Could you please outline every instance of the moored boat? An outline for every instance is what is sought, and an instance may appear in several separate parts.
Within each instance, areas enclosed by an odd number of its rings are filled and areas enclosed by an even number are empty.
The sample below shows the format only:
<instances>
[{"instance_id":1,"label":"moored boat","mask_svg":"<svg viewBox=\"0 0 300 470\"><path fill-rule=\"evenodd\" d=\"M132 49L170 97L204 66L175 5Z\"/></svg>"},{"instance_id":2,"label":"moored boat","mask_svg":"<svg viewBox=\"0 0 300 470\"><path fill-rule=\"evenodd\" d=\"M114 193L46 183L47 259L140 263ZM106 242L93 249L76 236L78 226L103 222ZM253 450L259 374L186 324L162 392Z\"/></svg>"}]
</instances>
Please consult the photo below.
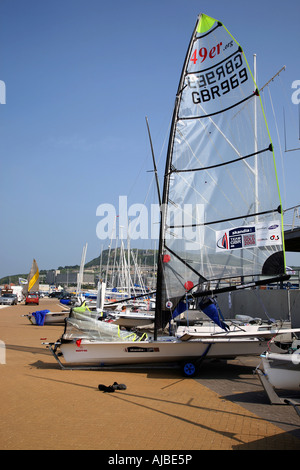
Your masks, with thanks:
<instances>
[{"instance_id":1,"label":"moored boat","mask_svg":"<svg viewBox=\"0 0 300 470\"><path fill-rule=\"evenodd\" d=\"M99 331L105 322L93 321L67 320L64 334L56 343L48 345L56 357L61 353L67 363L105 365L185 362L187 373L196 372L194 365L209 357L227 358L250 354L260 355L266 349L269 341L278 335L293 333L288 329L276 328L272 325L262 329L259 325L228 325L219 317L214 300L215 294L254 287L286 280L281 200L278 188L274 153L258 89L241 46L221 22L202 13L197 20L187 52L177 92L167 153L161 211L154 331L153 338L123 332L113 324L111 330ZM179 330L167 336L159 336L165 328L181 311L188 310L189 297L193 299L207 316L219 326L221 330L207 331L203 328Z\"/></svg>"},{"instance_id":2,"label":"moored boat","mask_svg":"<svg viewBox=\"0 0 300 470\"><path fill-rule=\"evenodd\" d=\"M282 353L265 352L262 356L262 362L265 375L272 386L276 389L291 390L300 392L300 341L296 340L288 352Z\"/></svg>"}]
</instances>

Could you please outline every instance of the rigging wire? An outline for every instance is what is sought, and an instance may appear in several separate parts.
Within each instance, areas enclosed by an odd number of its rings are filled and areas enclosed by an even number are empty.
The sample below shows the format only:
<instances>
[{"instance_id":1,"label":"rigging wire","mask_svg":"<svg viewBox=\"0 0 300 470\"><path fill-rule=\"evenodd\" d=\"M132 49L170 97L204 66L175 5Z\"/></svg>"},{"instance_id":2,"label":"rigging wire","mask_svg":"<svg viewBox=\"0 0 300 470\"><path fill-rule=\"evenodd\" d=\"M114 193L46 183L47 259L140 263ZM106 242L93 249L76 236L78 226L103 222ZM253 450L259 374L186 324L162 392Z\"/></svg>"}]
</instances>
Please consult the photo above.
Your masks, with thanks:
<instances>
[{"instance_id":1,"label":"rigging wire","mask_svg":"<svg viewBox=\"0 0 300 470\"><path fill-rule=\"evenodd\" d=\"M270 87L268 85L268 92L270 100L272 110L273 114L274 121L276 129L278 142L280 153L281 159L281 163L283 179L284 197L285 202L286 200L286 182L284 165L282 148L281 143L280 137L277 120L271 95Z\"/></svg>"}]
</instances>

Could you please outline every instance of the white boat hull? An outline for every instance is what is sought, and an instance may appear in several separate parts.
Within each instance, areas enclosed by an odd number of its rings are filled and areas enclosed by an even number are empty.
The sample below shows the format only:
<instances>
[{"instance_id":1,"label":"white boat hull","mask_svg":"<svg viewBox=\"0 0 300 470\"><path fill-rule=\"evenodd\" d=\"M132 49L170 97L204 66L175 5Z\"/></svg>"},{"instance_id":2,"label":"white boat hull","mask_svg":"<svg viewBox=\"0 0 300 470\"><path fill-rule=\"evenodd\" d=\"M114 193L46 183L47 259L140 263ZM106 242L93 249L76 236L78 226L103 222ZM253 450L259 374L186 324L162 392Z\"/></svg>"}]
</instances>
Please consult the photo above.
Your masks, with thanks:
<instances>
[{"instance_id":1,"label":"white boat hull","mask_svg":"<svg viewBox=\"0 0 300 470\"><path fill-rule=\"evenodd\" d=\"M262 359L264 371L269 381L274 388L279 389L292 390L296 390L300 392L300 353L288 354L267 353L262 355Z\"/></svg>"},{"instance_id":2,"label":"white boat hull","mask_svg":"<svg viewBox=\"0 0 300 470\"><path fill-rule=\"evenodd\" d=\"M162 340L137 343L131 342L101 342L85 340L70 342L61 344L59 348L63 355L64 359L67 363L80 364L96 364L100 366L110 365L114 365L158 363L166 363L200 359L204 354L206 358L231 358L240 355L260 355L266 350L266 342L254 338L247 340L236 339L220 340L216 339L212 340L204 340L186 341L174 340L172 341Z\"/></svg>"},{"instance_id":3,"label":"white boat hull","mask_svg":"<svg viewBox=\"0 0 300 470\"><path fill-rule=\"evenodd\" d=\"M49 324L56 323L54 324L60 323L64 323L65 319L69 316L69 312L50 312L46 314L44 320L44 326L45 324ZM32 315L26 315L31 323L35 325L36 325L36 321L35 317L31 314Z\"/></svg>"},{"instance_id":4,"label":"white boat hull","mask_svg":"<svg viewBox=\"0 0 300 470\"><path fill-rule=\"evenodd\" d=\"M140 314L130 313L123 314L116 313L111 315L114 319L114 324L115 324L128 329L140 326L144 326L152 324L155 320L154 315L145 314L141 313Z\"/></svg>"}]
</instances>

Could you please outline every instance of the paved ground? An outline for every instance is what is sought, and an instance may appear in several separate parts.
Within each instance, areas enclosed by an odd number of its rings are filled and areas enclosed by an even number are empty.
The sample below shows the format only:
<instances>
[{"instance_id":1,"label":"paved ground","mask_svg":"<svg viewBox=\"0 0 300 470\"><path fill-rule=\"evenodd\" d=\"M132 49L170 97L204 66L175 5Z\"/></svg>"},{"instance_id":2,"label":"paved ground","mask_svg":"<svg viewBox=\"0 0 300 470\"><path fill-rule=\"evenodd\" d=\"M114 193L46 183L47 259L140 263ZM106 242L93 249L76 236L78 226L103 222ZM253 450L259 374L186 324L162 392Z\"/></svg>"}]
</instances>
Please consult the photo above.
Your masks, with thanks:
<instances>
[{"instance_id":1,"label":"paved ground","mask_svg":"<svg viewBox=\"0 0 300 470\"><path fill-rule=\"evenodd\" d=\"M203 366L200 377L196 380L183 378L177 370L105 371L91 371L61 370L42 342L59 339L63 326L33 326L21 315L34 310L29 306L19 305L0 309L0 338L5 344L6 359L4 364L0 364L0 416L1 420L0 435L0 449L95 449L112 451L165 450L179 451L188 450L285 450L300 449L300 438L299 431L300 419L290 406L270 406L257 377L252 374L253 366L257 365L257 360L241 358L227 363L210 363ZM115 381L126 384L128 389L109 394L98 391L98 384L110 385ZM49 308L57 312L57 300L42 300L39 309Z\"/></svg>"},{"instance_id":2,"label":"paved ground","mask_svg":"<svg viewBox=\"0 0 300 470\"><path fill-rule=\"evenodd\" d=\"M234 360L228 361L217 361L204 364L201 369L197 381L219 394L222 398L238 404L243 407L300 439L300 418L292 406L284 405L271 405L267 395L262 386L258 377L254 372L256 368L260 363L260 359L255 357L241 357ZM299 401L300 397L296 392L278 391L278 395L282 397L288 397Z\"/></svg>"}]
</instances>

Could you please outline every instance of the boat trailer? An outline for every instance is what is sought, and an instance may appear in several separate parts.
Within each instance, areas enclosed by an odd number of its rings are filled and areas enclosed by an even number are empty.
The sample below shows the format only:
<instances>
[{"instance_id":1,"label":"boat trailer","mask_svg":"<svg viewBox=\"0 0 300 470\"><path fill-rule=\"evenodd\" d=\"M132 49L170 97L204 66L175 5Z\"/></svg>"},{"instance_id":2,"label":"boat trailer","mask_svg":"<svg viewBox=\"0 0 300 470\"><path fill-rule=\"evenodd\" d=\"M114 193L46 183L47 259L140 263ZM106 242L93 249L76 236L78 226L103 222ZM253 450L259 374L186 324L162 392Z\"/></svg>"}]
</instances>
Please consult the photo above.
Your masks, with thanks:
<instances>
[{"instance_id":1,"label":"boat trailer","mask_svg":"<svg viewBox=\"0 0 300 470\"><path fill-rule=\"evenodd\" d=\"M268 397L271 404L272 405L289 405L293 406L295 410L299 417L300 417L300 401L292 399L292 398L285 397L281 397L276 393L275 389L272 385L268 380L266 376L262 370L256 367L255 372L258 376L261 383Z\"/></svg>"},{"instance_id":2,"label":"boat trailer","mask_svg":"<svg viewBox=\"0 0 300 470\"><path fill-rule=\"evenodd\" d=\"M94 365L96 366L88 365L85 366L81 365L66 365L62 363L59 357L62 353L57 353L57 348L60 343L57 342L53 343L41 343L47 347L59 365L62 370L114 370L143 369L147 368L156 369L182 369L184 376L190 378L194 378L197 374L199 368L202 363L205 359L211 347L210 343L201 357L191 360L188 360L179 362L169 363L171 362L163 363L147 363L133 364L111 365Z\"/></svg>"}]
</instances>

